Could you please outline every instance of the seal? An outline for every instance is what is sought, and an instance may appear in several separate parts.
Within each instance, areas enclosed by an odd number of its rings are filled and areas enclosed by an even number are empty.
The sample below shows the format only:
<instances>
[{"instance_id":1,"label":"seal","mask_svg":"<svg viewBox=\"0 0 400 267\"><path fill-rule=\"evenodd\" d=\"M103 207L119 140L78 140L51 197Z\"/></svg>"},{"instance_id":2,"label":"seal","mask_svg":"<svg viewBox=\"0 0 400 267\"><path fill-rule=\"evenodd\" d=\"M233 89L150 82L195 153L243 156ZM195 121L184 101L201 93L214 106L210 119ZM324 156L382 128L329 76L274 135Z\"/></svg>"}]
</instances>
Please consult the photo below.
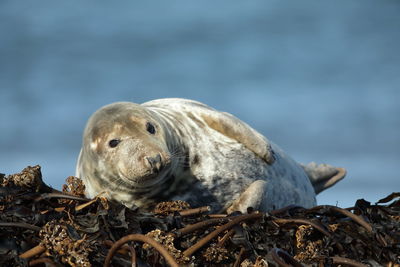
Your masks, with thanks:
<instances>
[{"instance_id":1,"label":"seal","mask_svg":"<svg viewBox=\"0 0 400 267\"><path fill-rule=\"evenodd\" d=\"M249 206L264 212L292 204L310 208L316 204L316 194L333 185L344 177L346 173L345 169L323 164L318 165L314 163L302 165L294 161L280 148L244 122L228 113L218 111L197 101L175 98L169 98L151 101L143 104L127 102L119 102L107 105L96 111L89 119L83 134L83 142L77 163L76 176L81 178L86 186L86 193L90 198L106 191L108 198L120 202L129 207L137 206L147 209L164 200L183 200L194 206L209 205L215 211L225 210L230 211L238 210L245 212Z\"/></svg>"}]
</instances>

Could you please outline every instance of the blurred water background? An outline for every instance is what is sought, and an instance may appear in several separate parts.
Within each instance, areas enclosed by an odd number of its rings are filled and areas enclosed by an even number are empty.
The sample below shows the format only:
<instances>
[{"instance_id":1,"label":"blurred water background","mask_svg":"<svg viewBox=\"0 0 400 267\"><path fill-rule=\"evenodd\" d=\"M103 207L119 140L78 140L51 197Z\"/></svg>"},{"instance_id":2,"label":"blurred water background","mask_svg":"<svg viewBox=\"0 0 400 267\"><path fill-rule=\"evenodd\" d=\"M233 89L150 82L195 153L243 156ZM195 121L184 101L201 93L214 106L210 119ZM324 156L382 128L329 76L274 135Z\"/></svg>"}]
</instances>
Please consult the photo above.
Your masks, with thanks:
<instances>
[{"instance_id":1,"label":"blurred water background","mask_svg":"<svg viewBox=\"0 0 400 267\"><path fill-rule=\"evenodd\" d=\"M318 203L351 206L358 197L374 201L394 191L400 191L399 169L400 163L400 1L394 1L198 1L125 1L117 2L81 1L27 1L1 0L0 6L0 172L8 174L18 172L27 165L41 164L45 182L59 189L66 177L74 174L76 159L80 148L82 131L89 116L102 105L121 100L141 103L152 99L166 97L183 97L202 101L214 107L234 114L267 136L300 162L318 161L346 167L349 172L345 180L318 196Z\"/></svg>"}]
</instances>

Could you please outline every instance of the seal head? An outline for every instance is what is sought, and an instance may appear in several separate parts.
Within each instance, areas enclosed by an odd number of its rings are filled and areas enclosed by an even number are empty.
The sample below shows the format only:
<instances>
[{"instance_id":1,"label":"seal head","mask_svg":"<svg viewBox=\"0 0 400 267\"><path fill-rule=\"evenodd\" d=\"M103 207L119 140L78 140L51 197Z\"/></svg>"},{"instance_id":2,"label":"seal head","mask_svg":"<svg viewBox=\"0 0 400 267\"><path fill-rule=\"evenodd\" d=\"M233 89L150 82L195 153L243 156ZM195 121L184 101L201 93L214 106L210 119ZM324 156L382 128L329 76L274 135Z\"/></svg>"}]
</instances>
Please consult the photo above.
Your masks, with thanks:
<instances>
[{"instance_id":1,"label":"seal head","mask_svg":"<svg viewBox=\"0 0 400 267\"><path fill-rule=\"evenodd\" d=\"M108 193L125 191L134 192L144 192L167 179L171 165L171 156L167 144L163 141L168 134L155 118L150 111L137 104L125 102L119 102L104 107L93 114L89 120L84 131L84 139L79 161L83 163L78 165L78 169L83 168L84 177L88 195L92 197L102 189L109 188ZM123 203L124 197L112 196Z\"/></svg>"}]
</instances>

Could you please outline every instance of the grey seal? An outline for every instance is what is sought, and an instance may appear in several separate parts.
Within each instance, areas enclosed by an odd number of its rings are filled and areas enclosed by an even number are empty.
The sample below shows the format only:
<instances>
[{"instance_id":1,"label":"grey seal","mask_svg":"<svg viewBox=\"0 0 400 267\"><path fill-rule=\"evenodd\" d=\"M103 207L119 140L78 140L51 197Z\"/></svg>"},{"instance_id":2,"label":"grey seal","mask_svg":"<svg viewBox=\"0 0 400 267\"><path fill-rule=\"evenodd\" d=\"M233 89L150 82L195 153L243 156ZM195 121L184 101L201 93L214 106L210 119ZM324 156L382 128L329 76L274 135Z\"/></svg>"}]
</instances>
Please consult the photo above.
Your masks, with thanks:
<instances>
[{"instance_id":1,"label":"grey seal","mask_svg":"<svg viewBox=\"0 0 400 267\"><path fill-rule=\"evenodd\" d=\"M165 200L184 200L195 206L210 205L214 211L226 210L230 211L239 210L243 212L250 206L263 212L293 204L305 207L316 206L316 194L333 185L344 177L346 173L345 169L323 164L318 165L314 163L303 165L294 161L280 148L244 122L228 113L218 111L202 103L191 100L175 98L153 100L143 104L127 102L119 102L107 105L99 109L90 117L84 130L82 146L77 163L76 176L81 178L86 186L86 194L90 197L106 192L108 198L118 201L129 207L139 206L148 209L158 202Z\"/></svg>"}]
</instances>

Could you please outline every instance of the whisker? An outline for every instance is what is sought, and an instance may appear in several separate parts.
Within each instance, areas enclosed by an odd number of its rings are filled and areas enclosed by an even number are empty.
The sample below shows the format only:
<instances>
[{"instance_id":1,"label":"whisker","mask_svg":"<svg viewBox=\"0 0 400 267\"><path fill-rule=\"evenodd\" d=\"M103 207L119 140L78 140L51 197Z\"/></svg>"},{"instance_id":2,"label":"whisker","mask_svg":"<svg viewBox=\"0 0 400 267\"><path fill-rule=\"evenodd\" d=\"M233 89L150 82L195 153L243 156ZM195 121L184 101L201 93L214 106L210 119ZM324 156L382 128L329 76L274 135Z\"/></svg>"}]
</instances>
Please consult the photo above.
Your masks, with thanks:
<instances>
[{"instance_id":1,"label":"whisker","mask_svg":"<svg viewBox=\"0 0 400 267\"><path fill-rule=\"evenodd\" d=\"M114 190L117 191L119 190L122 185L123 187L124 181L121 179L123 178L117 177L114 182L115 182L115 186Z\"/></svg>"}]
</instances>

